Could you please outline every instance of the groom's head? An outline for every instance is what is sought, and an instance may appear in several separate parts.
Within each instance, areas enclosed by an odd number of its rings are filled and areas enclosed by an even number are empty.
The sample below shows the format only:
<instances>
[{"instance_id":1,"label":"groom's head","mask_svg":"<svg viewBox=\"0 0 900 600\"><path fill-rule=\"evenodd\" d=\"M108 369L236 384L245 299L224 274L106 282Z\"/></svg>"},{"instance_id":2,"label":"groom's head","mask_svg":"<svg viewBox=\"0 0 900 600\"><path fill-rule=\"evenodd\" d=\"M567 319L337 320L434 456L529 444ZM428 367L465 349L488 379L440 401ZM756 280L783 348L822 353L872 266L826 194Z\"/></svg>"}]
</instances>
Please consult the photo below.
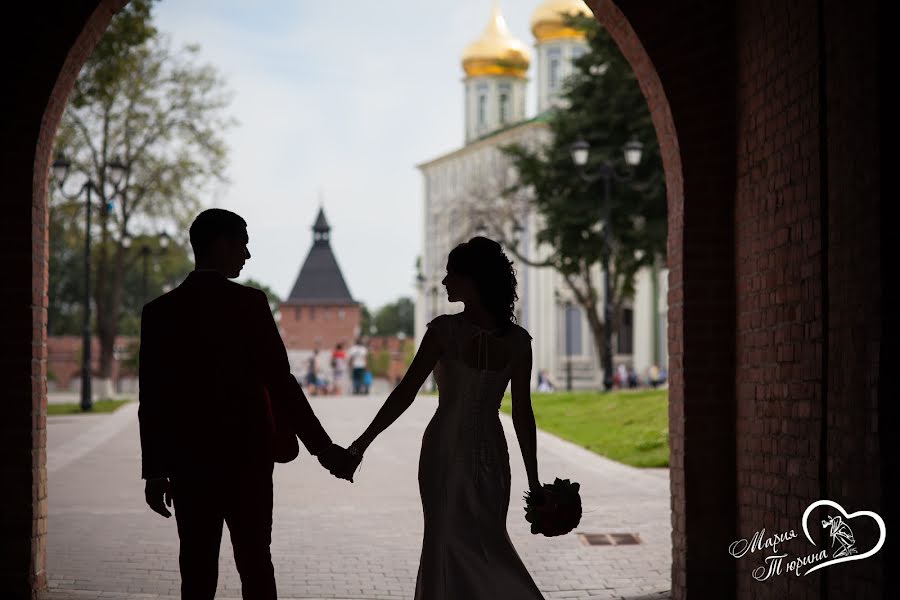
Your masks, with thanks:
<instances>
[{"instance_id":1,"label":"groom's head","mask_svg":"<svg viewBox=\"0 0 900 600\"><path fill-rule=\"evenodd\" d=\"M222 209L213 208L201 212L195 219L190 227L190 240L194 253L197 268L217 270L229 278L237 277L250 254L247 248L248 238L246 221L235 213Z\"/></svg>"}]
</instances>

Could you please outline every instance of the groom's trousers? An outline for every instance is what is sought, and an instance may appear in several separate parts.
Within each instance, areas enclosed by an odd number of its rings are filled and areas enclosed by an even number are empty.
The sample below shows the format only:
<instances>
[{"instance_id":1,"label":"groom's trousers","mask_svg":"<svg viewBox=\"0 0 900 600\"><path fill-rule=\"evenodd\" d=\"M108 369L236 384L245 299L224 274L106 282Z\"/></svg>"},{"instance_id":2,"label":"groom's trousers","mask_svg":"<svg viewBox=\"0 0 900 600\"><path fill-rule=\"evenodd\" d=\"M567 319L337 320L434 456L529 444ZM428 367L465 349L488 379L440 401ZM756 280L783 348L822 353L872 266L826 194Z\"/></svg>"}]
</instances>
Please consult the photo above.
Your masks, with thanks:
<instances>
[{"instance_id":1,"label":"groom's trousers","mask_svg":"<svg viewBox=\"0 0 900 600\"><path fill-rule=\"evenodd\" d=\"M224 475L207 475L172 477L175 515L180 542L179 562L182 580L182 600L213 600L216 591L221 537L224 523L229 529L236 565L242 583L242 597L246 600L275 600L277 596L270 550L273 502L273 462L266 465L239 468Z\"/></svg>"}]
</instances>

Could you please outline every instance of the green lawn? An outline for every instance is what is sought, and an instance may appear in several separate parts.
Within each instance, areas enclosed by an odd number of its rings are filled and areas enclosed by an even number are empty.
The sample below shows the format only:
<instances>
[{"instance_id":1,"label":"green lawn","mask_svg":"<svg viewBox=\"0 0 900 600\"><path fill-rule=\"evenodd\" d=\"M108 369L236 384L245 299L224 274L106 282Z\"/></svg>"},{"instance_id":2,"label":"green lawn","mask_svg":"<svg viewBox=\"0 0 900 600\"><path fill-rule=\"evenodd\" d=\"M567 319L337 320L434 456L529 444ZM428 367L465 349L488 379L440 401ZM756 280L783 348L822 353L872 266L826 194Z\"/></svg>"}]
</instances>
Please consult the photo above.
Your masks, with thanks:
<instances>
[{"instance_id":1,"label":"green lawn","mask_svg":"<svg viewBox=\"0 0 900 600\"><path fill-rule=\"evenodd\" d=\"M667 390L604 392L561 392L532 394L532 404L537 424L539 428L614 460L637 467L667 467L669 454L668 421L668 401ZM511 401L507 394L500 408L509 415L511 411Z\"/></svg>"},{"instance_id":2,"label":"green lawn","mask_svg":"<svg viewBox=\"0 0 900 600\"><path fill-rule=\"evenodd\" d=\"M83 413L79 403L52 404L48 404L47 409L48 416L60 415L83 414L89 414L110 413L114 411L131 400L121 399L114 399L112 400L101 400L93 402L92 409L90 412Z\"/></svg>"}]
</instances>

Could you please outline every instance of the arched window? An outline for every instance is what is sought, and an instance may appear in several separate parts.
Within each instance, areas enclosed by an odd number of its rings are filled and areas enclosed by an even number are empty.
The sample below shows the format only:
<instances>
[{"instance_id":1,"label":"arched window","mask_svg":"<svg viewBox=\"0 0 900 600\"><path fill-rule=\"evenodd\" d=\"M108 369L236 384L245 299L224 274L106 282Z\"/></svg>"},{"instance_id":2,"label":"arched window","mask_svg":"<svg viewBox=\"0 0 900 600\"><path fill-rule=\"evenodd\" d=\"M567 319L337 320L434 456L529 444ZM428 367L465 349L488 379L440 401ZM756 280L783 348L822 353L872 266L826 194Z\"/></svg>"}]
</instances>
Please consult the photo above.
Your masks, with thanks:
<instances>
[{"instance_id":1,"label":"arched window","mask_svg":"<svg viewBox=\"0 0 900 600\"><path fill-rule=\"evenodd\" d=\"M510 102L509 95L503 92L500 96L500 124L506 124L510 119Z\"/></svg>"},{"instance_id":2,"label":"arched window","mask_svg":"<svg viewBox=\"0 0 900 600\"><path fill-rule=\"evenodd\" d=\"M486 123L487 95L485 94L479 94L478 98L477 121L479 127L484 127Z\"/></svg>"}]
</instances>

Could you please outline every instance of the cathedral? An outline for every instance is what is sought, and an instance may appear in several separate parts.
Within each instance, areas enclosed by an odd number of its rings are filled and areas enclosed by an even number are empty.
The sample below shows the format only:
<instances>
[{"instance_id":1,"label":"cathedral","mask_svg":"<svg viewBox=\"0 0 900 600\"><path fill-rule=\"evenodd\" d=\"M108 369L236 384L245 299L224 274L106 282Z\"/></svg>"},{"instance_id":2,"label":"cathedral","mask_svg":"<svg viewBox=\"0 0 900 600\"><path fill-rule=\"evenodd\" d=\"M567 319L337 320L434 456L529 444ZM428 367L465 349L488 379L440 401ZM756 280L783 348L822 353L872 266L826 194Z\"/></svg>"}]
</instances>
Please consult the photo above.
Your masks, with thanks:
<instances>
[{"instance_id":1,"label":"cathedral","mask_svg":"<svg viewBox=\"0 0 900 600\"><path fill-rule=\"evenodd\" d=\"M442 282L449 250L485 229L472 206L496 201L514 169L499 147L514 143L533 148L549 140L548 112L562 105L563 81L573 70L573 60L589 49L583 33L565 25L564 14L592 14L582 0L546 0L533 12L531 22L537 83L537 115L526 116L527 83L533 52L511 34L496 4L481 36L465 48L462 57L464 96L464 145L454 151L417 165L424 179L422 258L417 296L415 324L417 346L428 322L437 315L462 311L462 303L449 304ZM533 337L533 383L540 371L545 371L560 389L571 379L573 388L600 389L604 377L586 316L559 275L553 269L527 266L508 253L517 271L518 287L517 320ZM667 364L666 327L668 269L660 265L643 269L636 277L636 293L619 317L619 329L613 332L613 364L645 375L654 364L662 368ZM549 248L535 241L541 217L530 209L521 219L517 235L518 253L535 263L549 256ZM594 275L602 298L601 270Z\"/></svg>"}]
</instances>

